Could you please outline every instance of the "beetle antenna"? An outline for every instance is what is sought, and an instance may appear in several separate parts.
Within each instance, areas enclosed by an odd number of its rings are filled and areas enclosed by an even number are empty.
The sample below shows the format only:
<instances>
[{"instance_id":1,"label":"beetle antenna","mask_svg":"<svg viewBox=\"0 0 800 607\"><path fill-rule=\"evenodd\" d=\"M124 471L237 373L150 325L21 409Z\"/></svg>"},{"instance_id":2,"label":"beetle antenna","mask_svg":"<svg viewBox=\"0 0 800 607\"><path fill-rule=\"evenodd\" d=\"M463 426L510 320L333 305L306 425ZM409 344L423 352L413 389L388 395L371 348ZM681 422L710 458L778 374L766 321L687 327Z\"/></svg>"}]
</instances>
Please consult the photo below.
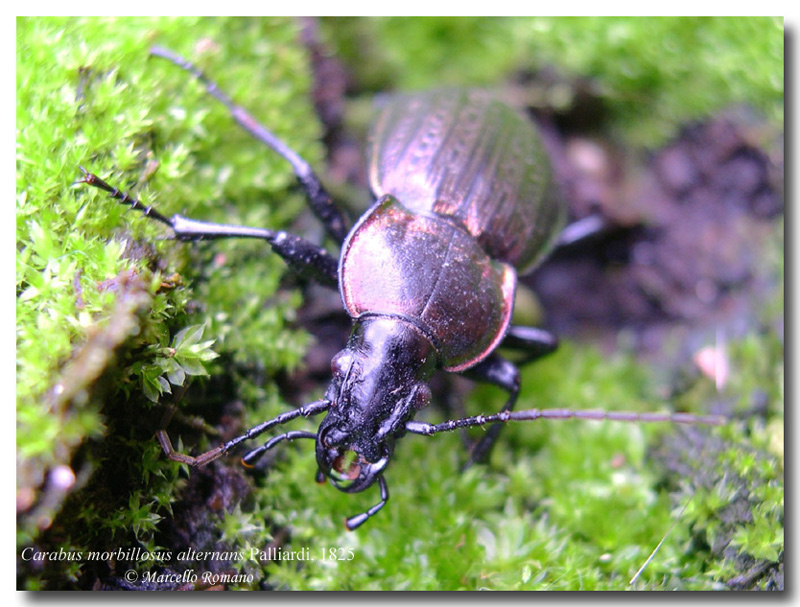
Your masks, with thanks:
<instances>
[{"instance_id":1,"label":"beetle antenna","mask_svg":"<svg viewBox=\"0 0 800 607\"><path fill-rule=\"evenodd\" d=\"M290 441L301 438L310 439L317 439L317 434L313 432L301 431L290 431L274 437L269 440L263 445L250 451L242 457L241 461L244 466L249 468L253 467L258 460L268 451L281 442L286 441Z\"/></svg>"},{"instance_id":2,"label":"beetle antenna","mask_svg":"<svg viewBox=\"0 0 800 607\"><path fill-rule=\"evenodd\" d=\"M430 424L413 420L406 422L405 428L408 432L424 435L432 435L437 433L453 431L460 428L465 428L512 421L530 421L542 419L559 420L571 419L616 421L629 422L663 422L685 424L724 425L727 420L720 416L701 416L684 413L646 413L594 410L546 409L532 409L520 411L503 411L490 415L481 415L455 420L451 420L438 424Z\"/></svg>"}]
</instances>

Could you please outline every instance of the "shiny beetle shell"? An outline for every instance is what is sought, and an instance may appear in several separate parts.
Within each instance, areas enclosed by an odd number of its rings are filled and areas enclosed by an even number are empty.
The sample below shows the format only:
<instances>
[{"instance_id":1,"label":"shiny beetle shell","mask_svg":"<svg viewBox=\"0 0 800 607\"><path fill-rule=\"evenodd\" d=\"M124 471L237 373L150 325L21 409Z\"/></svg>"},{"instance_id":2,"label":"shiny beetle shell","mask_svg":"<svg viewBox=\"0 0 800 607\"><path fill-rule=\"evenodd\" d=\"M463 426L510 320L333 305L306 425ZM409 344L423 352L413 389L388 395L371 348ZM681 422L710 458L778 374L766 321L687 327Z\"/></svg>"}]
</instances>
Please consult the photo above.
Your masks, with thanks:
<instances>
[{"instance_id":1,"label":"shiny beetle shell","mask_svg":"<svg viewBox=\"0 0 800 607\"><path fill-rule=\"evenodd\" d=\"M371 187L377 198L387 194L395 197L411 212L451 216L461 221L491 258L512 264L521 275L532 269L547 252L563 221L562 205L558 201L550 163L535 127L530 121L485 91L473 90L443 89L428 92L389 97L374 123L369 142L369 177Z\"/></svg>"},{"instance_id":2,"label":"shiny beetle shell","mask_svg":"<svg viewBox=\"0 0 800 607\"><path fill-rule=\"evenodd\" d=\"M384 196L356 225L345 242L340 260L340 285L344 306L354 319L366 314L402 317L416 326L427 336L438 353L440 367L455 373L474 365L495 348L503 337L511 318L516 276L510 265L492 260L469 233L449 217L410 212L391 196Z\"/></svg>"}]
</instances>

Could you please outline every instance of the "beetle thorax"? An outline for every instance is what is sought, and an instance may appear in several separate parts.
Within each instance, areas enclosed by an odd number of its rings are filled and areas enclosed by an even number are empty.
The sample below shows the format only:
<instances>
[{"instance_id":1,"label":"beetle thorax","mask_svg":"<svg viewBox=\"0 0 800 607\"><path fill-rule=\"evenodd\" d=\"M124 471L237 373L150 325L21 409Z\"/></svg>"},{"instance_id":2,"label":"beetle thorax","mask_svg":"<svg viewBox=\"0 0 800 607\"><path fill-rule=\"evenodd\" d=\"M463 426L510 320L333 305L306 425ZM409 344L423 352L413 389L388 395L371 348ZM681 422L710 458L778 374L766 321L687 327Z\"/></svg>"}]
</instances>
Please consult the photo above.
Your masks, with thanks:
<instances>
[{"instance_id":1,"label":"beetle thorax","mask_svg":"<svg viewBox=\"0 0 800 607\"><path fill-rule=\"evenodd\" d=\"M332 360L333 378L326 396L332 404L320 427L317 443L317 458L321 474L329 476L336 487L347 492L361 491L375 481L387 464L397 437L405 432L404 426L417 410L427 405L430 399L428 382L436 367L436 353L432 343L422 330L406 319L398 317L365 315L357 320L347 344Z\"/></svg>"}]
</instances>

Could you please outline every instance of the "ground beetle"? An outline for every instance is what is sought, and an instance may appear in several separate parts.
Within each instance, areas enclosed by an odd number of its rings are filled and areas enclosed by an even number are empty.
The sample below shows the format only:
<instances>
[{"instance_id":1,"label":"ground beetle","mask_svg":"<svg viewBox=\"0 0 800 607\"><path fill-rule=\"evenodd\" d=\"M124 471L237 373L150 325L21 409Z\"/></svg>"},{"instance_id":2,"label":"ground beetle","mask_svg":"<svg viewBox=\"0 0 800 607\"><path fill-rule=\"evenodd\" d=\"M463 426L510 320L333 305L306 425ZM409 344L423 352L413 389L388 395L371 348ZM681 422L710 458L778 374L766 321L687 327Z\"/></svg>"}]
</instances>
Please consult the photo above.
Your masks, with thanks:
<instances>
[{"instance_id":1,"label":"ground beetle","mask_svg":"<svg viewBox=\"0 0 800 607\"><path fill-rule=\"evenodd\" d=\"M159 46L150 51L192 73L248 133L290 162L313 211L342 250L338 261L324 249L287 232L202 222L175 215L170 219L83 169L83 182L109 192L113 198L170 227L179 241L240 237L263 239L293 268L325 285L339 288L344 307L354 321L348 344L331 360L333 379L323 399L282 414L195 458L175 451L164 429L158 437L169 458L193 465L205 465L273 427L327 411L317 433L288 430L244 455L243 464L250 465L278 443L300 438L315 439L319 483L327 478L341 492L357 493L378 482L381 500L367 511L346 519L347 529L355 529L379 511L389 498L384 473L397 439L408 433L427 435L491 423L491 428L472 450L469 462L484 462L501 426L499 421L567 418L716 423L718 418L676 414L645 414L557 409L512 411L521 385L518 368L495 351L501 345L521 352L523 364L554 351L558 341L545 330L510 325L517 275L531 269L553 246L579 236L586 227L574 224L561 232L562 206L558 198L547 156L532 122L483 91L445 90L397 96L384 103L369 137L369 181L376 201L348 233L345 219L307 163L233 101L192 64ZM510 396L500 412L431 424L413 420L415 413L430 402L430 377L438 368L502 387Z\"/></svg>"}]
</instances>

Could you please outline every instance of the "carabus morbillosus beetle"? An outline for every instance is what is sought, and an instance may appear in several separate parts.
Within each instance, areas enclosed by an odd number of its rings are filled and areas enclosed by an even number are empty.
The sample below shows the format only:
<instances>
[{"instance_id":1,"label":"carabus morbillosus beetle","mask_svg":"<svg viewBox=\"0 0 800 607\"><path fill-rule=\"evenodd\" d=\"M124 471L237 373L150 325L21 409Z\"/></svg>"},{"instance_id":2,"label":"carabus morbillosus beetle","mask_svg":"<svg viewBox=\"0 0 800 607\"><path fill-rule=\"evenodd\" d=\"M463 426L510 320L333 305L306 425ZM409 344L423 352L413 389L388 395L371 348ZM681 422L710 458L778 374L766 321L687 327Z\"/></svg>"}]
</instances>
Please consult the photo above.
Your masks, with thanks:
<instances>
[{"instance_id":1,"label":"carabus morbillosus beetle","mask_svg":"<svg viewBox=\"0 0 800 607\"><path fill-rule=\"evenodd\" d=\"M282 231L201 222L177 215L168 218L85 170L81 181L109 192L113 198L170 227L179 241L240 237L264 239L288 265L322 284L339 288L344 307L354 322L348 343L332 360L333 379L323 399L282 414L195 458L175 451L164 429L158 437L169 458L196 466L211 462L241 444L293 419L327 413L317 432L287 431L245 454L242 461L249 466L279 442L301 438L315 439L319 482L328 479L341 492L358 493L378 482L381 500L367 511L346 519L348 529L355 529L379 511L389 499L384 474L396 441L407 433L429 435L474 426L493 425L471 451L470 462L484 461L504 421L575 418L720 424L718 417L556 409L512 411L520 388L519 368L496 352L499 345L519 351L525 364L555 350L557 339L542 329L510 325L518 273L530 271L555 243L571 239L581 228L561 231L563 213L546 153L533 123L484 91L447 89L393 97L381 108L369 138L369 181L376 201L348 232L346 220L308 164L186 60L158 46L151 53L167 59L193 74L247 132L289 161L314 213L342 248L338 261L319 245ZM510 396L500 412L431 424L414 420L415 413L430 402L429 379L438 368L502 387Z\"/></svg>"}]
</instances>

